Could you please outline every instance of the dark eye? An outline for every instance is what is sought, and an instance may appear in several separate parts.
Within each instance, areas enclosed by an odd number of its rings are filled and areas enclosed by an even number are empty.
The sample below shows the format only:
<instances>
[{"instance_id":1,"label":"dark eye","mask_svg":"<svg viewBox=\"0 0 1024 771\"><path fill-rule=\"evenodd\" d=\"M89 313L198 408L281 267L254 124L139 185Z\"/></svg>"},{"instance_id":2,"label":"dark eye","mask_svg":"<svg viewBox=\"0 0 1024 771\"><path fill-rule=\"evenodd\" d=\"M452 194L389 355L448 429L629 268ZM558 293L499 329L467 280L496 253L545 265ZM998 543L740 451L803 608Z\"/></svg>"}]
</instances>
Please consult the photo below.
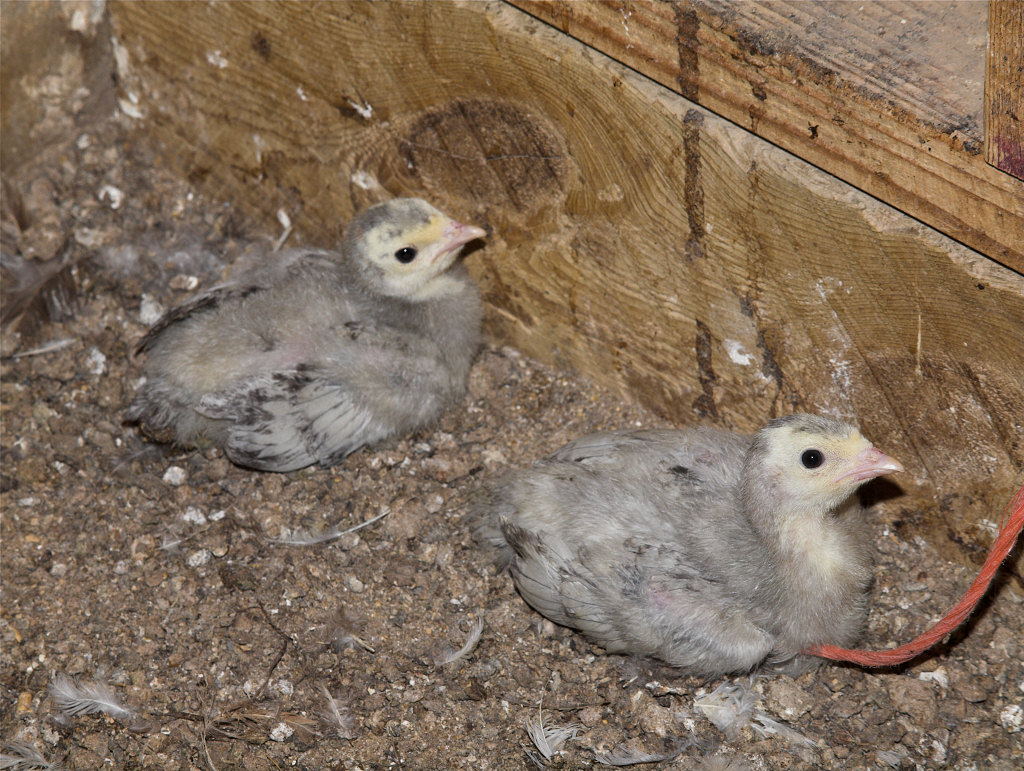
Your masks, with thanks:
<instances>
[{"instance_id":1,"label":"dark eye","mask_svg":"<svg viewBox=\"0 0 1024 771\"><path fill-rule=\"evenodd\" d=\"M822 452L816 449L808 449L803 452L801 456L801 461L804 467L810 469L820 467L824 461L824 457Z\"/></svg>"},{"instance_id":2,"label":"dark eye","mask_svg":"<svg viewBox=\"0 0 1024 771\"><path fill-rule=\"evenodd\" d=\"M404 264L411 263L417 255L417 250L412 247L403 247L395 252L395 258L400 262Z\"/></svg>"}]
</instances>

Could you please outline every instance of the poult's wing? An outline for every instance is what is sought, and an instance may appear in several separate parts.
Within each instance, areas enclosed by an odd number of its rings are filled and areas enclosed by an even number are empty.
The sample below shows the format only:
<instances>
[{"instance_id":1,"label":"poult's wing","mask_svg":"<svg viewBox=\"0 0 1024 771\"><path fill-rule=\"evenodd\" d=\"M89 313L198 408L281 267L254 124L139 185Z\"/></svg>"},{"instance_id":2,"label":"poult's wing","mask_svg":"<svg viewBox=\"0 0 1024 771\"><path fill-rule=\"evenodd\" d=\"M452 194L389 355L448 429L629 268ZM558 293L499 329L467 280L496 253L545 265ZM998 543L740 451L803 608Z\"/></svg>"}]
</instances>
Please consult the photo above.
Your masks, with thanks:
<instances>
[{"instance_id":1,"label":"poult's wing","mask_svg":"<svg viewBox=\"0 0 1024 771\"><path fill-rule=\"evenodd\" d=\"M312 249L286 251L274 256L273 262L265 260L236 279L215 286L197 295L190 300L167 311L156 321L139 342L134 351L135 355L148 351L165 330L183 320L195 315L211 311L267 290L285 280L288 276L306 273L320 273L324 275L331 275L338 270L338 260L330 252Z\"/></svg>"},{"instance_id":2,"label":"poult's wing","mask_svg":"<svg viewBox=\"0 0 1024 771\"><path fill-rule=\"evenodd\" d=\"M511 562L510 569L517 588L529 605L546 617L560 624L582 631L611 651L624 650L624 642L618 636L607 613L607 603L603 601L601 588L595 578L586 571L565 543L547 533L530 531L505 520L500 523L502 535L515 554Z\"/></svg>"},{"instance_id":3,"label":"poult's wing","mask_svg":"<svg viewBox=\"0 0 1024 771\"><path fill-rule=\"evenodd\" d=\"M320 378L315 370L304 369L299 371L273 374L250 379L228 390L204 395L197 410L207 418L229 421L225 450L230 459L241 465L261 470L290 471L318 462L325 467L334 464L364 445L380 440L387 432L380 427L370 411L356 403L346 387Z\"/></svg>"},{"instance_id":4,"label":"poult's wing","mask_svg":"<svg viewBox=\"0 0 1024 771\"><path fill-rule=\"evenodd\" d=\"M652 656L695 673L712 674L752 670L772 652L774 638L748 618L740 604L728 596L728 587L720 586L697 567L689 564L683 552L673 555L671 544L645 545L624 542L615 552L597 553L575 544L571 547L550 533L528 531L504 520L501 532L515 553L510 570L520 594L537 611L557 623L579 630L610 652Z\"/></svg>"},{"instance_id":5,"label":"poult's wing","mask_svg":"<svg viewBox=\"0 0 1024 771\"><path fill-rule=\"evenodd\" d=\"M134 349L134 356L148 351L165 330L177 323L195 314L213 310L227 303L241 299L260 291L265 288L254 284L239 285L235 284L225 284L211 289L198 295L191 300L173 308L163 314L146 333Z\"/></svg>"}]
</instances>

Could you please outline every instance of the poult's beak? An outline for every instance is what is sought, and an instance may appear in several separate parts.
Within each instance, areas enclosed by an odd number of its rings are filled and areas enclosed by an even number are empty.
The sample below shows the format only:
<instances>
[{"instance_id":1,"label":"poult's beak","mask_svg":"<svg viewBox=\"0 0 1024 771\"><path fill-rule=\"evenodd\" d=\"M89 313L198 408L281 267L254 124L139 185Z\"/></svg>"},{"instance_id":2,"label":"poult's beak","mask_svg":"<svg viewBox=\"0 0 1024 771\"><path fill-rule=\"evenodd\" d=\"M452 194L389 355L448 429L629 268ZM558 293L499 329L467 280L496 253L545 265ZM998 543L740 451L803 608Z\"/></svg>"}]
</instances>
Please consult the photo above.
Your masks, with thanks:
<instances>
[{"instance_id":1,"label":"poult's beak","mask_svg":"<svg viewBox=\"0 0 1024 771\"><path fill-rule=\"evenodd\" d=\"M479 227L465 224L452 220L445 228L442 234L442 245L436 257L440 258L456 251L464 245L472 240L486 236L486 231Z\"/></svg>"},{"instance_id":2,"label":"poult's beak","mask_svg":"<svg viewBox=\"0 0 1024 771\"><path fill-rule=\"evenodd\" d=\"M844 481L863 482L885 474L904 471L904 467L900 462L871 446L859 452L854 461L853 467L834 480L838 483Z\"/></svg>"}]
</instances>

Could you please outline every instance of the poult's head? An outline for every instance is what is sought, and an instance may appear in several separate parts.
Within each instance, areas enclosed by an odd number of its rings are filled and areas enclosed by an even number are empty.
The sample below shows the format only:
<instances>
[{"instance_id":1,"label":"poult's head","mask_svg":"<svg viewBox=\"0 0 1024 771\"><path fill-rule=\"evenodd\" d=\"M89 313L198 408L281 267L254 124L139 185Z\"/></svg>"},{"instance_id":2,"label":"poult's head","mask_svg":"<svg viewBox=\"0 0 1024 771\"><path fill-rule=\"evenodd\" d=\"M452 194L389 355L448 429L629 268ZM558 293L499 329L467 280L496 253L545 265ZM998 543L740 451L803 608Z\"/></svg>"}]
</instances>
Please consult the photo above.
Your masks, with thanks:
<instances>
[{"instance_id":1,"label":"poult's head","mask_svg":"<svg viewBox=\"0 0 1024 771\"><path fill-rule=\"evenodd\" d=\"M904 470L899 462L876 449L855 427L826 417L798 414L773 420L757 434L745 461L744 495L746 500L759 508L784 509L794 514L803 511L821 513L832 511L839 506L863 483L878 476Z\"/></svg>"},{"instance_id":2,"label":"poult's head","mask_svg":"<svg viewBox=\"0 0 1024 771\"><path fill-rule=\"evenodd\" d=\"M425 300L444 292L443 274L452 264L464 244L487 233L481 228L456 222L423 200L414 198L397 198L368 208L352 220L345 234L345 251L367 285L379 293L410 300Z\"/></svg>"}]
</instances>

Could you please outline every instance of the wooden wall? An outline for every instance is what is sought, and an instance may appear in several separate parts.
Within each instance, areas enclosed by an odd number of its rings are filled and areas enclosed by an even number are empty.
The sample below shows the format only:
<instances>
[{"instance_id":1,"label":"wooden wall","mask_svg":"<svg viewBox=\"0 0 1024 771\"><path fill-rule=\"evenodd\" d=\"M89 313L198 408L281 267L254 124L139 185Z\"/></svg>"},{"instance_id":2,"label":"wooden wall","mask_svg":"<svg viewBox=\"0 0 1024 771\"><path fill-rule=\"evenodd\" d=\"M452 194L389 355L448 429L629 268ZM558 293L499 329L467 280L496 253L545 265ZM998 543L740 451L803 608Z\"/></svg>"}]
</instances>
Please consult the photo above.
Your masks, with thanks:
<instances>
[{"instance_id":1,"label":"wooden wall","mask_svg":"<svg viewBox=\"0 0 1024 771\"><path fill-rule=\"evenodd\" d=\"M644 0L585 2L570 0L509 0L515 5L703 106L1019 272L1024 271L1024 211L1021 182L987 163L983 142L994 126L1007 146L1021 136L1019 110L1010 106L1020 102L1022 4L1014 0L994 0L988 79L986 73L988 6L985 2L864 0L860 2L685 0ZM985 102L985 83L990 82L988 111Z\"/></svg>"},{"instance_id":2,"label":"wooden wall","mask_svg":"<svg viewBox=\"0 0 1024 771\"><path fill-rule=\"evenodd\" d=\"M682 424L706 422L748 431L775 415L806 409L857 419L868 436L908 466L898 481L905 492L890 515L952 553L990 540L979 520L997 518L1024 466L1023 364L1024 282L1020 274L936 232L505 3L116 3L111 4L121 107L162 150L161 157L206 192L275 229L278 209L287 211L302 241L330 245L353 210L382 197L414 193L493 231L485 248L467 259L487 298L489 334L540 359L571 367Z\"/></svg>"}]
</instances>

